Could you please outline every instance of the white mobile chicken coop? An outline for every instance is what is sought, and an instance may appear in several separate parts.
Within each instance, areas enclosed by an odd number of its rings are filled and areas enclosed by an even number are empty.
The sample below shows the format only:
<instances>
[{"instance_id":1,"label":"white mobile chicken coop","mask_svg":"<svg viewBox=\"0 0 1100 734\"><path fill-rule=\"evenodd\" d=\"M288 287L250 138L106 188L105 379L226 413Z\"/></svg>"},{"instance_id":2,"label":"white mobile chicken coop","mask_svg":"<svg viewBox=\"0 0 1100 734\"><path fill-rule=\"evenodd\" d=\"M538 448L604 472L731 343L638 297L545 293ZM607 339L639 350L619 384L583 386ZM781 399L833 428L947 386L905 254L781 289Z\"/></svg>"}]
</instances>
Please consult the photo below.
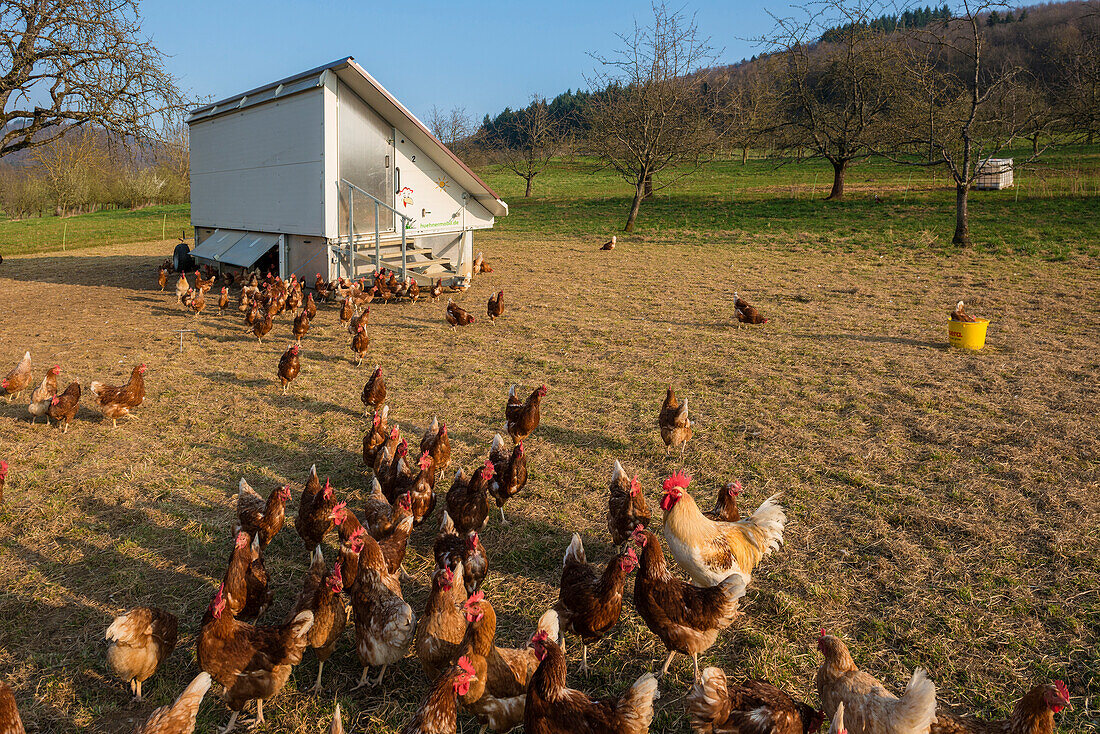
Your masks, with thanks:
<instances>
[{"instance_id":1,"label":"white mobile chicken coop","mask_svg":"<svg viewBox=\"0 0 1100 734\"><path fill-rule=\"evenodd\" d=\"M435 277L450 281L468 276L472 268L473 230L492 228L495 217L507 215L508 205L350 56L195 110L189 117L191 160L191 222L195 230L194 259L224 268L276 267L284 279L294 273L311 285L316 272L328 279L359 276L385 267L424 284Z\"/></svg>"},{"instance_id":2,"label":"white mobile chicken coop","mask_svg":"<svg viewBox=\"0 0 1100 734\"><path fill-rule=\"evenodd\" d=\"M980 162L974 186L976 190L1001 190L1013 186L1013 159L996 159L990 158Z\"/></svg>"}]
</instances>

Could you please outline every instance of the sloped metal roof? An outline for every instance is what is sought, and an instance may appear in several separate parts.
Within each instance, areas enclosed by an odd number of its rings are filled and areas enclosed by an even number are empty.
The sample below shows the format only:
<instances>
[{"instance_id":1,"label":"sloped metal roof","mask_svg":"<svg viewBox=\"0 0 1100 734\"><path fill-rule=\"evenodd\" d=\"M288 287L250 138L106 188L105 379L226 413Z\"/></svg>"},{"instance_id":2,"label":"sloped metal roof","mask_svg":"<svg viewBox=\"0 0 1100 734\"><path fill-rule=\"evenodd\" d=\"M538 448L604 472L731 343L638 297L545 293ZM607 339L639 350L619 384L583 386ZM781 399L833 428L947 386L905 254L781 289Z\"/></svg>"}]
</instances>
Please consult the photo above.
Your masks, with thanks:
<instances>
[{"instance_id":1,"label":"sloped metal roof","mask_svg":"<svg viewBox=\"0 0 1100 734\"><path fill-rule=\"evenodd\" d=\"M348 55L332 62L195 109L187 119L189 125L246 107L271 101L321 86L326 72L332 72L405 137L422 150L457 183L497 217L508 214L508 205L455 154L433 135L426 126Z\"/></svg>"}]
</instances>

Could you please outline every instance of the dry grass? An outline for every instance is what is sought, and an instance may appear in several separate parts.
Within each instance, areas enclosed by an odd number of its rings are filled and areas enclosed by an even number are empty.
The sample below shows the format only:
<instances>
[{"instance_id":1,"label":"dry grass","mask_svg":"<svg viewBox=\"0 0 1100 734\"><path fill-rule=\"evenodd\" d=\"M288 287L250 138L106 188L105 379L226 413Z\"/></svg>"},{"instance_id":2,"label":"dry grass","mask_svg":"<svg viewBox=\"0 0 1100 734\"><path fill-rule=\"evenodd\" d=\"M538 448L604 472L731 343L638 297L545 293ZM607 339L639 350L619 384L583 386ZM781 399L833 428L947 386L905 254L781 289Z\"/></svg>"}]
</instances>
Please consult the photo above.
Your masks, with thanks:
<instances>
[{"instance_id":1,"label":"dry grass","mask_svg":"<svg viewBox=\"0 0 1100 734\"><path fill-rule=\"evenodd\" d=\"M817 659L812 640L822 625L846 637L859 663L897 690L917 664L928 668L945 701L989 715L1004 715L1031 681L1066 678L1077 708L1060 716L1062 731L1086 731L1100 718L1100 501L1097 494L1100 325L1100 272L1094 259L1060 263L901 251L884 258L866 252L829 254L816 244L625 241L612 253L595 252L601 238L533 241L487 233L479 240L495 269L461 297L479 315L491 290L506 289L506 317L450 334L441 305L371 307L371 354L358 370L334 309L325 306L303 343L301 375L284 398L273 378L291 329L285 316L262 346L244 332L238 315L191 317L155 289L155 268L172 243L5 259L0 274L4 311L0 365L32 349L38 376L47 364L62 364L62 381L124 380L133 363L147 362L149 395L134 419L114 431L86 401L68 434L29 423L24 404L0 405L0 454L12 464L0 520L0 663L30 731L117 731L175 697L197 671L193 653L197 624L228 556L232 497L242 474L265 494L280 481L301 481L312 462L344 492L366 489L358 455L364 423L358 396L373 363L386 368L393 416L414 436L434 412L448 420L459 460L468 467L484 455L501 422L508 384L549 384L542 425L530 443L531 483L509 507L509 527L492 515L484 537L492 566L486 592L500 615L499 643L520 644L555 597L560 558L572 531L582 532L591 561L608 558L604 495L613 458L638 474L653 501L660 481L681 462L666 460L654 424L666 381L690 398L699 427L683 463L701 504L734 475L745 480L744 507L782 490L790 519L784 548L764 561L750 588L744 615L704 659L738 675L764 676L809 698ZM341 701L349 731L390 732L400 728L428 685L412 657L387 674L384 691L349 693L360 669L349 637L326 666L323 696L305 695L318 665L310 652L285 691L267 706L268 732L326 732L334 700ZM128 709L128 691L105 671L103 633L112 615L136 604L156 604L181 616L180 647L145 687L149 705ZM570 684L605 694L661 662L664 651L627 603L622 624L590 653L595 672ZM268 550L278 596L268 622L281 619L301 582L308 560L290 525ZM959 297L992 320L987 350L974 354L946 348L946 312ZM682 659L663 688L655 731L688 731L681 703L692 673ZM406 595L419 610L426 596L431 532L414 535ZM764 328L739 331L730 325L735 288L773 320ZM201 731L226 722L227 710L210 695L200 717ZM192 328L179 355L176 328Z\"/></svg>"}]
</instances>

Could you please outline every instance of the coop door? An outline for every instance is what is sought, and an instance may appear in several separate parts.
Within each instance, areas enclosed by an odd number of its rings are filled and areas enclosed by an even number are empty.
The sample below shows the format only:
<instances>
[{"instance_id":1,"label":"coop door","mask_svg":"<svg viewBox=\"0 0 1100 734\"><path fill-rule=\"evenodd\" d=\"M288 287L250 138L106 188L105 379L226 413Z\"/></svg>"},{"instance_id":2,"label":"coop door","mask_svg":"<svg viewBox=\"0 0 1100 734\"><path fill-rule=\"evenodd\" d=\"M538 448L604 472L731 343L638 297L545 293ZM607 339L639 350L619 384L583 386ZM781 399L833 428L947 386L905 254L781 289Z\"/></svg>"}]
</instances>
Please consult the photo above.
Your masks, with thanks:
<instances>
[{"instance_id":1,"label":"coop door","mask_svg":"<svg viewBox=\"0 0 1100 734\"><path fill-rule=\"evenodd\" d=\"M393 129L345 84L339 85L338 123L340 176L392 207L393 191L392 139ZM352 218L355 234L375 234L375 201L356 191L354 196ZM339 223L341 236L346 236L349 225L349 205L347 187L341 185ZM393 212L379 206L378 211L378 231L389 232L394 230Z\"/></svg>"}]
</instances>

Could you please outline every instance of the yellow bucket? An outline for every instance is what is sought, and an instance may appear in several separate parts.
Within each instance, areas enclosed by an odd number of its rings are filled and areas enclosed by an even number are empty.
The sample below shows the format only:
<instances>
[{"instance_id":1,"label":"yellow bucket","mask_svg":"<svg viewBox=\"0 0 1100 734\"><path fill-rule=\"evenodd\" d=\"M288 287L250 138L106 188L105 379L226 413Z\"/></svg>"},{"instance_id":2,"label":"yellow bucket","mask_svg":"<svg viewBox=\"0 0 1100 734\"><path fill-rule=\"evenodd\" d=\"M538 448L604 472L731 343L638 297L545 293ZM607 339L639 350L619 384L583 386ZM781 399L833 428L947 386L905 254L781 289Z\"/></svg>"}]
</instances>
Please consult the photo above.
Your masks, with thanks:
<instances>
[{"instance_id":1,"label":"yellow bucket","mask_svg":"<svg viewBox=\"0 0 1100 734\"><path fill-rule=\"evenodd\" d=\"M980 319L976 322L965 322L950 320L948 326L950 344L955 347L973 350L980 350L984 348L987 328L989 321L985 319Z\"/></svg>"}]
</instances>

